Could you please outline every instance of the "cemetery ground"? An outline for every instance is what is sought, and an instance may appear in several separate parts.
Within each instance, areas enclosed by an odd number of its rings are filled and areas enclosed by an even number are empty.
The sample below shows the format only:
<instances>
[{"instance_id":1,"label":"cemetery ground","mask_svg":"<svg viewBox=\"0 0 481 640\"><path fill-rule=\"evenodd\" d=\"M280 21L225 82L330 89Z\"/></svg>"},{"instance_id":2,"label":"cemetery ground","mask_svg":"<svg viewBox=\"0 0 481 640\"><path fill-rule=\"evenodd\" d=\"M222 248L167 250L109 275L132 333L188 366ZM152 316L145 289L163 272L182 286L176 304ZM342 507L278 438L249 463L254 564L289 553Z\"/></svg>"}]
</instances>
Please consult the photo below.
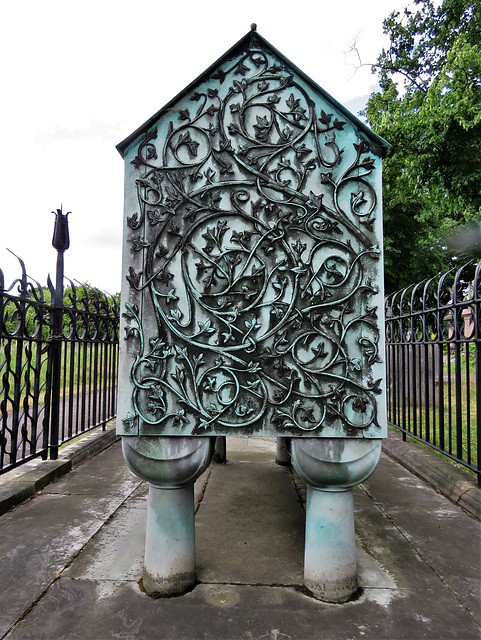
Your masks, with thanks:
<instances>
[{"instance_id":1,"label":"cemetery ground","mask_svg":"<svg viewBox=\"0 0 481 640\"><path fill-rule=\"evenodd\" d=\"M198 584L188 593L174 598L152 599L141 589L147 486L126 467L112 425L105 432L93 433L63 449L58 461L34 461L0 479L0 504L15 489L33 497L11 508L0 517L0 639L147 639L354 640L481 639L480 542L479 512L480 492L466 474L418 446L392 437L385 449L411 466L417 476L385 453L373 475L355 489L356 530L360 589L355 599L343 605L329 605L313 599L302 586L305 488L289 467L275 465L275 440L264 438L228 438L226 464L212 464L196 483L196 543ZM420 474L437 483L450 500L419 478ZM71 472L41 485L72 466Z\"/></svg>"}]
</instances>

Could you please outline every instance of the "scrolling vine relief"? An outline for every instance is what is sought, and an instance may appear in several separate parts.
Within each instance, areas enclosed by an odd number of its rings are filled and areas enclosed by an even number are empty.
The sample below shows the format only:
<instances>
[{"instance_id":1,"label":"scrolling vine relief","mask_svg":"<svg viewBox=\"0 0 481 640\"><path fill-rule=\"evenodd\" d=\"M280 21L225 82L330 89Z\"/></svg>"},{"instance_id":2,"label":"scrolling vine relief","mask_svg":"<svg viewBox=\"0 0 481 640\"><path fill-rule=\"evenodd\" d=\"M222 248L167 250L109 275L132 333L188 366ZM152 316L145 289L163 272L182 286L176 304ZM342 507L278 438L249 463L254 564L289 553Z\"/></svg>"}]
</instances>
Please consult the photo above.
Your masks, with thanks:
<instances>
[{"instance_id":1,"label":"scrolling vine relief","mask_svg":"<svg viewBox=\"0 0 481 640\"><path fill-rule=\"evenodd\" d=\"M122 421L125 434L135 430L147 434L211 434L324 435L381 437L382 367L379 311L381 260L380 237L379 148L322 94L265 47L255 42L229 59L161 114L126 155L137 207L127 218L127 260L124 265L128 292L123 321L130 374L130 407Z\"/></svg>"}]
</instances>

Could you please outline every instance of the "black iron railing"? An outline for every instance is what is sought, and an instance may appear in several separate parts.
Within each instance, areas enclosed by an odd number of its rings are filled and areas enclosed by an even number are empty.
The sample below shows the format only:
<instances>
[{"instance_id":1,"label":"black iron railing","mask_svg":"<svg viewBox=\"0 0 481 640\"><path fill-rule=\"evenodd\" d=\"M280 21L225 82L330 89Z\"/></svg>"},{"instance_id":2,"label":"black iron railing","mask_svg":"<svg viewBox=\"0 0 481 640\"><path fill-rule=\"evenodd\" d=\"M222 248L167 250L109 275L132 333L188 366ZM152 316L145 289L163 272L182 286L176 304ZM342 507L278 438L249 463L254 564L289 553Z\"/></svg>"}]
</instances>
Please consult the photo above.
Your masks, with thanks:
<instances>
[{"instance_id":1,"label":"black iron railing","mask_svg":"<svg viewBox=\"0 0 481 640\"><path fill-rule=\"evenodd\" d=\"M43 287L27 276L24 263L20 260L23 275L7 289L0 269L0 474L36 456L57 458L59 446L82 433L108 422L116 413L119 307L118 300L93 288L76 284L61 277L61 287L57 279L56 288L49 280L48 287ZM68 286L63 292L63 282Z\"/></svg>"},{"instance_id":2,"label":"black iron railing","mask_svg":"<svg viewBox=\"0 0 481 640\"><path fill-rule=\"evenodd\" d=\"M475 472L481 485L481 320L480 311L481 289L481 262L477 264L469 263L461 268L422 282L390 295L386 299L386 338L388 401L388 421L402 432L404 440L407 435L425 443L439 452Z\"/></svg>"}]
</instances>

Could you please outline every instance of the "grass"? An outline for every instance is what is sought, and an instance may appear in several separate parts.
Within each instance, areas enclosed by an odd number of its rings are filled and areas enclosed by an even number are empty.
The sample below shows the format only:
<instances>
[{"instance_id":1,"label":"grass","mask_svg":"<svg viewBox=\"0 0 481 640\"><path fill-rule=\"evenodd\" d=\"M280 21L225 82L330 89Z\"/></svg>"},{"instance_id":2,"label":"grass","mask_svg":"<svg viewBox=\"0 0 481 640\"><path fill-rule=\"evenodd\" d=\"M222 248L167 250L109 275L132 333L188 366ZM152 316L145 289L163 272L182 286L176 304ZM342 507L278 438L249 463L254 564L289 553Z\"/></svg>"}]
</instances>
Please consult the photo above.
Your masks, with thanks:
<instances>
[{"instance_id":1,"label":"grass","mask_svg":"<svg viewBox=\"0 0 481 640\"><path fill-rule=\"evenodd\" d=\"M478 466L478 445L477 438L478 406L476 372L476 351L468 343L458 347L444 349L442 359L442 375L436 375L441 366L433 366L435 351L429 365L428 385L426 390L423 365L419 365L420 359L415 360L419 366L406 367L403 380L397 380L396 389L396 407L392 386L389 395L389 419L393 425L401 427L410 433L438 447L458 460L474 467Z\"/></svg>"},{"instance_id":2,"label":"grass","mask_svg":"<svg viewBox=\"0 0 481 640\"><path fill-rule=\"evenodd\" d=\"M17 409L20 416L28 409L29 419L25 422L29 424L45 403L47 388L48 356L48 343L44 342L8 340L0 340L0 399L2 415L9 415L4 437L8 437L8 429L14 429L12 422ZM109 395L117 372L113 371L114 363L112 359L118 346L110 344L63 341L60 363L60 399L75 398L74 409L77 416L82 406L81 398L85 396L85 408L89 416L93 403L94 391L98 399L97 410L100 405L100 393L106 391ZM61 410L64 414L67 410L63 404ZM105 377L105 367L108 371ZM66 418L62 418L63 425Z\"/></svg>"},{"instance_id":3,"label":"grass","mask_svg":"<svg viewBox=\"0 0 481 640\"><path fill-rule=\"evenodd\" d=\"M406 434L406 440L415 444L422 447L431 453L437 456L442 460L447 461L451 464L456 468L461 470L474 478L478 476L474 471L462 464L457 462L440 451L434 448L428 443L422 441L409 435L410 434ZM390 429L399 433L403 433L393 424L389 424Z\"/></svg>"}]
</instances>

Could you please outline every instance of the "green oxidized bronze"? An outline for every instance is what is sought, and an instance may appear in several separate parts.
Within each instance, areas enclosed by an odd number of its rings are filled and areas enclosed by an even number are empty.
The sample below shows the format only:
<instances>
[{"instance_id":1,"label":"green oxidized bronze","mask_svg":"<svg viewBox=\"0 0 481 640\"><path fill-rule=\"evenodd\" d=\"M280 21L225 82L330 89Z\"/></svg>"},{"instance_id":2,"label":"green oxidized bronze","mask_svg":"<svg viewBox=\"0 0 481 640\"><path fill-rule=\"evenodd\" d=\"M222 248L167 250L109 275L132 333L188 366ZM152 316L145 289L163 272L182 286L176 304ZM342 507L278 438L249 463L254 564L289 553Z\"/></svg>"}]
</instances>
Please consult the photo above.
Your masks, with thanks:
<instances>
[{"instance_id":1,"label":"green oxidized bronze","mask_svg":"<svg viewBox=\"0 0 481 640\"><path fill-rule=\"evenodd\" d=\"M127 162L127 189L135 192L136 210L127 208L124 266L124 358L131 376L121 384L121 393L129 396L120 431L125 433L204 435L239 434L381 437L385 434L383 379L381 212L380 183L382 142L258 36L252 32L186 91L151 120L143 131L128 139L122 148Z\"/></svg>"}]
</instances>

